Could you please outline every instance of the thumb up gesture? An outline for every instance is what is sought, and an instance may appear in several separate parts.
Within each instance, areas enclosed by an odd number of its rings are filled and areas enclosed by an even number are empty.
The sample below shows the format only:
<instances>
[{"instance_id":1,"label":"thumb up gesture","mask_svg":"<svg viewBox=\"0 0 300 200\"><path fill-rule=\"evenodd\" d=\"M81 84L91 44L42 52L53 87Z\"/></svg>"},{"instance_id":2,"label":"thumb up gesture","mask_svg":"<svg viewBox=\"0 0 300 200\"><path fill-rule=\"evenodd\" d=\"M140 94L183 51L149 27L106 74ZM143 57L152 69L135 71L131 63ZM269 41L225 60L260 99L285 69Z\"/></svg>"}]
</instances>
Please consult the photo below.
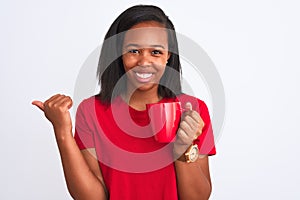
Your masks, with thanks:
<instances>
[{"instance_id":1,"label":"thumb up gesture","mask_svg":"<svg viewBox=\"0 0 300 200\"><path fill-rule=\"evenodd\" d=\"M72 131L72 123L70 115L69 110L72 106L72 99L68 96L63 95L59 94L56 94L44 102L38 101L37 100L32 102L32 104L39 108L39 109L43 111L47 119L51 122L53 126L55 131L61 131L65 132L65 131L69 132Z\"/></svg>"}]
</instances>

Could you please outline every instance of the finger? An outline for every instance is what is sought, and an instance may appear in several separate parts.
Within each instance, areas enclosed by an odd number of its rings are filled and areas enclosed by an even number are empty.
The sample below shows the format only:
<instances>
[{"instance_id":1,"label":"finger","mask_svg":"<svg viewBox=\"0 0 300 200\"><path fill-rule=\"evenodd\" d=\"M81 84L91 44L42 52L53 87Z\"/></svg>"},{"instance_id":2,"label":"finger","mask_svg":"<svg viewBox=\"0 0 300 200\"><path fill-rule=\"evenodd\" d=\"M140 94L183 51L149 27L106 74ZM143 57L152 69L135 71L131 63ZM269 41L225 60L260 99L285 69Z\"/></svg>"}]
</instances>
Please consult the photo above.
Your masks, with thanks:
<instances>
[{"instance_id":1,"label":"finger","mask_svg":"<svg viewBox=\"0 0 300 200\"><path fill-rule=\"evenodd\" d=\"M177 143L182 144L191 144L192 142L192 140L188 137L183 129L179 128L177 132Z\"/></svg>"},{"instance_id":2,"label":"finger","mask_svg":"<svg viewBox=\"0 0 300 200\"><path fill-rule=\"evenodd\" d=\"M180 128L184 131L187 136L193 138L195 134L196 131L192 129L192 128L189 123L185 121L181 121L180 126Z\"/></svg>"},{"instance_id":3,"label":"finger","mask_svg":"<svg viewBox=\"0 0 300 200\"><path fill-rule=\"evenodd\" d=\"M73 102L71 98L72 97L68 97L69 101L68 108L69 109L73 106Z\"/></svg>"},{"instance_id":4,"label":"finger","mask_svg":"<svg viewBox=\"0 0 300 200\"><path fill-rule=\"evenodd\" d=\"M59 94L55 94L57 95L54 95L48 99L44 102L45 104L51 102L62 95Z\"/></svg>"},{"instance_id":5,"label":"finger","mask_svg":"<svg viewBox=\"0 0 300 200\"><path fill-rule=\"evenodd\" d=\"M44 111L44 103L40 101L35 100L35 101L32 102L32 105L34 105L40 109L40 110Z\"/></svg>"},{"instance_id":6,"label":"finger","mask_svg":"<svg viewBox=\"0 0 300 200\"><path fill-rule=\"evenodd\" d=\"M61 101L61 100L65 98L65 95L57 94L59 95L55 95L53 96L45 102L45 104L50 106L59 105Z\"/></svg>"},{"instance_id":7,"label":"finger","mask_svg":"<svg viewBox=\"0 0 300 200\"><path fill-rule=\"evenodd\" d=\"M46 109L51 108L56 108L60 107L62 108L61 106L65 100L66 98L66 96L64 95L56 95L52 97L48 100L47 101L46 103L45 101L45 105Z\"/></svg>"},{"instance_id":8,"label":"finger","mask_svg":"<svg viewBox=\"0 0 300 200\"><path fill-rule=\"evenodd\" d=\"M189 117L190 115L196 122L200 122L202 120L200 114L196 111L192 111L189 113Z\"/></svg>"},{"instance_id":9,"label":"finger","mask_svg":"<svg viewBox=\"0 0 300 200\"><path fill-rule=\"evenodd\" d=\"M202 128L203 128L205 124L199 113L197 111L193 111L187 114L189 115L186 116L190 116L194 121L195 122L196 122L199 129L202 130Z\"/></svg>"},{"instance_id":10,"label":"finger","mask_svg":"<svg viewBox=\"0 0 300 200\"><path fill-rule=\"evenodd\" d=\"M185 115L184 121L187 122L187 123L190 127L192 129L193 133L197 131L200 127L200 123L199 123L195 120L189 115L187 115L186 117Z\"/></svg>"},{"instance_id":11,"label":"finger","mask_svg":"<svg viewBox=\"0 0 300 200\"><path fill-rule=\"evenodd\" d=\"M65 108L65 106L68 110L69 109L71 108L73 103L71 98L69 97L63 97L65 98L61 99L61 102L59 102L61 107Z\"/></svg>"},{"instance_id":12,"label":"finger","mask_svg":"<svg viewBox=\"0 0 300 200\"><path fill-rule=\"evenodd\" d=\"M189 137L194 140L198 138L198 136L202 133L198 131L202 129L200 126L201 125L189 116L187 116L185 117L185 121L189 126L189 131L188 129L184 129ZM183 124L184 126L184 123Z\"/></svg>"},{"instance_id":13,"label":"finger","mask_svg":"<svg viewBox=\"0 0 300 200\"><path fill-rule=\"evenodd\" d=\"M192 104L189 102L188 101L185 105L185 109L188 111L192 111Z\"/></svg>"},{"instance_id":14,"label":"finger","mask_svg":"<svg viewBox=\"0 0 300 200\"><path fill-rule=\"evenodd\" d=\"M192 127L189 125L190 124L185 121L187 120L184 120L180 122L180 127L188 136L189 134L189 133L193 131Z\"/></svg>"}]
</instances>

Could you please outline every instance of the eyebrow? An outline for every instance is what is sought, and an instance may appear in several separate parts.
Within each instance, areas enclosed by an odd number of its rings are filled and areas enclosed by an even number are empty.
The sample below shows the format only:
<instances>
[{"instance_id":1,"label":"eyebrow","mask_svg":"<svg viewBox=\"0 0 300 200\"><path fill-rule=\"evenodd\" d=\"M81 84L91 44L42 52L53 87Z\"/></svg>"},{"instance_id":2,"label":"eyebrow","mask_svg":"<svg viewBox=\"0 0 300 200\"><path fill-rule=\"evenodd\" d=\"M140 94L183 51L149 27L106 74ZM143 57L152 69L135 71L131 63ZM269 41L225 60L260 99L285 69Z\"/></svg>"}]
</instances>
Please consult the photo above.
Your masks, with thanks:
<instances>
[{"instance_id":1,"label":"eyebrow","mask_svg":"<svg viewBox=\"0 0 300 200\"><path fill-rule=\"evenodd\" d=\"M140 45L132 43L130 43L126 45L125 48L127 48L131 46L135 47L139 47L137 48L142 47ZM156 47L164 49L166 48L162 45L150 45L150 47L154 48L152 47L156 48L158 48Z\"/></svg>"}]
</instances>

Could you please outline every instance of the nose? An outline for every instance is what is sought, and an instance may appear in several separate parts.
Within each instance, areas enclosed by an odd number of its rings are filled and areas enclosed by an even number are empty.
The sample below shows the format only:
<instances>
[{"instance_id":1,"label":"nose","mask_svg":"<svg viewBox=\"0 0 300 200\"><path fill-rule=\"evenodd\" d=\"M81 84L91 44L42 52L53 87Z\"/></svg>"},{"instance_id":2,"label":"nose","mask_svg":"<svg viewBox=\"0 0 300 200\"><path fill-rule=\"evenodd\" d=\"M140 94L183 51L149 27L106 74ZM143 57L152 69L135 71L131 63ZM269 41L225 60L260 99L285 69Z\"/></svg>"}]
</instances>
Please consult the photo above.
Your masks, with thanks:
<instances>
[{"instance_id":1,"label":"nose","mask_svg":"<svg viewBox=\"0 0 300 200\"><path fill-rule=\"evenodd\" d=\"M139 56L138 61L138 65L141 66L146 66L152 64L152 58L151 53L150 53L146 51L142 51Z\"/></svg>"}]
</instances>

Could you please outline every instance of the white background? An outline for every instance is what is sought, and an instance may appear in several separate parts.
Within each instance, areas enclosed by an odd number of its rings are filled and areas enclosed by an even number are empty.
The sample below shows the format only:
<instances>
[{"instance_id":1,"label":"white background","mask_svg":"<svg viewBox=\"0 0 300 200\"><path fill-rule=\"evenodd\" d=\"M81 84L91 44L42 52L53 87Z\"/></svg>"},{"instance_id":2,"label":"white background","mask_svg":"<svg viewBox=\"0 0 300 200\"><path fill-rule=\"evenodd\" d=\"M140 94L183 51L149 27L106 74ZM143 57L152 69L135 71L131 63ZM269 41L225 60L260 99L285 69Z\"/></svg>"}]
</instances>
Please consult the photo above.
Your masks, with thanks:
<instances>
[{"instance_id":1,"label":"white background","mask_svg":"<svg viewBox=\"0 0 300 200\"><path fill-rule=\"evenodd\" d=\"M33 99L45 100L55 93L64 93L72 96L77 76L81 67L92 51L100 44L110 24L123 10L138 3L148 3L160 6L173 21L177 31L196 41L208 54L216 66L223 81L226 97L226 118L221 137L217 141L218 154L210 159L213 188L211 199L245 200L260 199L300 199L299 187L300 183L299 141L300 99L299 89L300 81L299 49L300 45L299 1L260 0L242 1L235 0L195 1L131 1L127 0L117 1L74 1L2 0L0 4L0 21L1 27L0 36L0 74L1 108L0 115L1 131L0 200L11 199L71 199L66 189L59 155L50 123L46 121L41 112L30 104ZM199 97L209 102L209 97L200 95Z\"/></svg>"}]
</instances>

